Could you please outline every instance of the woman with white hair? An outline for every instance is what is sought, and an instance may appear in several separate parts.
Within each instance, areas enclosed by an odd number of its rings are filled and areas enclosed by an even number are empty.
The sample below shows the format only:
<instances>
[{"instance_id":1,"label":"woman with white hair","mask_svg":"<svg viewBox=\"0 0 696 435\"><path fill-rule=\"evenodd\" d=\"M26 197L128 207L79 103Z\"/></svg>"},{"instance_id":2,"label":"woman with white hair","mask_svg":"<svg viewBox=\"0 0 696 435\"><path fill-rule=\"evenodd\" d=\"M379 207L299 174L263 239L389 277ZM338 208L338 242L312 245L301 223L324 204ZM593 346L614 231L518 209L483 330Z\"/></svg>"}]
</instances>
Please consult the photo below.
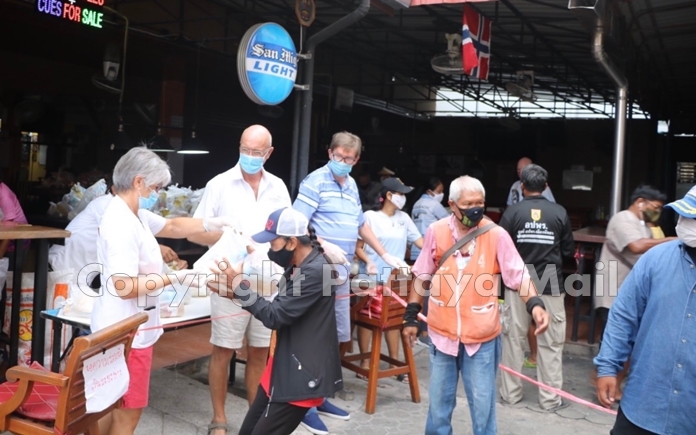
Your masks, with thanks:
<instances>
[{"instance_id":1,"label":"woman with white hair","mask_svg":"<svg viewBox=\"0 0 696 435\"><path fill-rule=\"evenodd\" d=\"M144 213L155 204L158 198L158 191L170 183L171 177L168 165L156 154L144 147L136 147L127 152L116 164L113 174L113 186L114 196L106 208L99 224L97 241L97 260L102 269L102 289L95 301L91 319L91 329L94 333L142 311L148 311L149 319L136 334L127 362L130 379L129 387L123 397L123 405L100 422L100 433L108 435L133 434L143 410L147 406L153 346L163 332L161 328L158 295L166 285L179 284L188 287L199 287L199 281L192 270L182 270L166 274L163 259L157 242ZM182 238L206 231L219 231L228 224L227 219L222 217L204 219L180 218L174 231L167 231L167 237Z\"/></svg>"}]
</instances>

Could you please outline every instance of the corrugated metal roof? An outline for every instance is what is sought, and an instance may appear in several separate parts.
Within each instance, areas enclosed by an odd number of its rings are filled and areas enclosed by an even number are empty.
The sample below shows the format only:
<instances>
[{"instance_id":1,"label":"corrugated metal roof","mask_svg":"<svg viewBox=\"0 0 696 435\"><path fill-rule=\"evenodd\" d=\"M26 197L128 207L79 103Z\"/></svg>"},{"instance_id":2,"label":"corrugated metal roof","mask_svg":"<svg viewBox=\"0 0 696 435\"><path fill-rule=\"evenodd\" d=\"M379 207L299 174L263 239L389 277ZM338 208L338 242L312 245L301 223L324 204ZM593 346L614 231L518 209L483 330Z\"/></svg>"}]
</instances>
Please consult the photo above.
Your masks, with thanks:
<instances>
[{"instance_id":1,"label":"corrugated metal roof","mask_svg":"<svg viewBox=\"0 0 696 435\"><path fill-rule=\"evenodd\" d=\"M501 0L469 4L494 22L493 27L490 82L502 87L520 69L535 71L535 90L540 97L572 101L584 99L588 104L602 98L611 101L614 95L614 86L594 60L590 51L590 34L568 8L568 0ZM605 0L618 14L615 38L609 41L609 51L618 65L623 66L629 79L631 96L639 99L638 103L658 116L685 110L696 114L696 82L692 80L696 73L696 0ZM419 82L473 92L477 80L439 75L430 68L430 58L446 50L444 34L461 32L463 6L459 4L423 6L391 11L374 1L367 16L355 25L325 42L318 51L332 50L348 63L375 65L388 73L417 78ZM295 2L284 0L201 0L221 6L244 18L240 22L276 21L290 28L297 25L292 8ZM358 1L322 0L317 2L316 21L308 31L309 36L334 22L356 7ZM176 4L173 0L158 0L157 7L150 5L147 13L155 14L157 9ZM175 33L178 25L172 23L169 27ZM137 7L125 2L130 11ZM132 22L144 22L135 17Z\"/></svg>"}]
</instances>

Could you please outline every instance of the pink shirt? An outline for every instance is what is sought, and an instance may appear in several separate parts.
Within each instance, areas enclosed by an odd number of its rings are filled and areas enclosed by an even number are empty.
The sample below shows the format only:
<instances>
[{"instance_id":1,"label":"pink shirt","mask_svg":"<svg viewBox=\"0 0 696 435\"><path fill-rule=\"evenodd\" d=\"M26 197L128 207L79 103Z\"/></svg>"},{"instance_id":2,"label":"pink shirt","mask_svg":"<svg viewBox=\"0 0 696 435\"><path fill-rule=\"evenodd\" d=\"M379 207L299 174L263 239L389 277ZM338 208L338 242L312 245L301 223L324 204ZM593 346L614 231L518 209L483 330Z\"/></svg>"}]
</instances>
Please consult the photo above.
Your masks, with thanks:
<instances>
[{"instance_id":1,"label":"pink shirt","mask_svg":"<svg viewBox=\"0 0 696 435\"><path fill-rule=\"evenodd\" d=\"M22 224L26 224L27 220L16 196L5 183L0 182L0 208L4 214L3 221L11 221Z\"/></svg>"},{"instance_id":2,"label":"pink shirt","mask_svg":"<svg viewBox=\"0 0 696 435\"><path fill-rule=\"evenodd\" d=\"M20 224L27 224L28 222L16 196L5 183L0 182L0 209L3 215L2 221L11 221ZM7 252L14 252L14 242L12 242L8 245Z\"/></svg>"},{"instance_id":3,"label":"pink shirt","mask_svg":"<svg viewBox=\"0 0 696 435\"><path fill-rule=\"evenodd\" d=\"M523 261L515 247L511 238L506 231L501 231L498 240L496 257L501 273L502 280L507 287L516 290L520 288L524 276L528 274ZM412 269L415 276L427 281L437 269L435 258L436 250L436 241L432 229L428 228L425 234L422 250ZM459 341L450 339L436 332L429 328L429 335L436 348L443 353L457 357L459 352ZM452 232L454 242L474 230L474 227L460 236L456 218L453 214L449 223L449 227ZM470 256L462 254L461 251L456 251L453 255L462 269L467 266ZM465 344L466 353L472 357L480 347L481 343Z\"/></svg>"}]
</instances>

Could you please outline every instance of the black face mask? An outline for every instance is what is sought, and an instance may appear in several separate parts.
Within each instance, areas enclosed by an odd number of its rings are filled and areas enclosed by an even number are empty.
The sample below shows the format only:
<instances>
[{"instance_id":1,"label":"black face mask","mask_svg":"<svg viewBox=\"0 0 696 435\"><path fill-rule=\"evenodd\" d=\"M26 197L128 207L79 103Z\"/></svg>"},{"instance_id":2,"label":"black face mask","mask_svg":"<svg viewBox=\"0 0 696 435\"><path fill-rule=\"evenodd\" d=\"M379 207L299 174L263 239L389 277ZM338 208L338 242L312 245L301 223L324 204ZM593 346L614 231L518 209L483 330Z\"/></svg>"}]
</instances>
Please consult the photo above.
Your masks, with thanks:
<instances>
[{"instance_id":1,"label":"black face mask","mask_svg":"<svg viewBox=\"0 0 696 435\"><path fill-rule=\"evenodd\" d=\"M458 208L462 216L461 223L467 227L471 228L476 226L480 222L483 217L484 207L470 207L472 208L464 209Z\"/></svg>"},{"instance_id":2,"label":"black face mask","mask_svg":"<svg viewBox=\"0 0 696 435\"><path fill-rule=\"evenodd\" d=\"M291 265L294 252L293 250L287 250L284 246L281 250L275 251L269 248L268 255L269 259L277 264L284 269L286 269Z\"/></svg>"}]
</instances>

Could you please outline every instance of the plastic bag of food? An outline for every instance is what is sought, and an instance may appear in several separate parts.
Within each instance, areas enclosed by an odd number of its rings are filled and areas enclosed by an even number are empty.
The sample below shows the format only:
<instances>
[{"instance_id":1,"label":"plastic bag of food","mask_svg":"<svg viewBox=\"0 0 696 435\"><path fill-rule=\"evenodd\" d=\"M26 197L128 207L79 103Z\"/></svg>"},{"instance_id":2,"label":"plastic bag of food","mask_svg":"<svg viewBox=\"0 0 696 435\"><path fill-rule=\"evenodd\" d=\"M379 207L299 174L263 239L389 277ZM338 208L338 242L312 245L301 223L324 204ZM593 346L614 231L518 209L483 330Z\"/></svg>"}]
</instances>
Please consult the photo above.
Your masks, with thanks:
<instances>
[{"instance_id":1,"label":"plastic bag of food","mask_svg":"<svg viewBox=\"0 0 696 435\"><path fill-rule=\"evenodd\" d=\"M76 207L71 210L68 214L68 219L73 220L81 211L85 209L90 202L94 199L105 194L107 188L105 179L101 179L95 183L87 189L84 192L80 201Z\"/></svg>"},{"instance_id":2,"label":"plastic bag of food","mask_svg":"<svg viewBox=\"0 0 696 435\"><path fill-rule=\"evenodd\" d=\"M166 286L159 298L159 303L160 315L162 318L177 317L182 317L185 312L185 303L177 294L173 286Z\"/></svg>"},{"instance_id":3,"label":"plastic bag of food","mask_svg":"<svg viewBox=\"0 0 696 435\"><path fill-rule=\"evenodd\" d=\"M76 184L72 186L70 192L63 197L63 202L67 204L71 209L71 210L77 207L82 199L86 189L81 186L80 183L76 183Z\"/></svg>"},{"instance_id":4,"label":"plastic bag of food","mask_svg":"<svg viewBox=\"0 0 696 435\"><path fill-rule=\"evenodd\" d=\"M93 309L95 298L100 295L96 292L99 290L93 290L86 285L81 286L72 282L69 286L69 297L66 301L62 309L62 313L72 316L90 318Z\"/></svg>"},{"instance_id":5,"label":"plastic bag of food","mask_svg":"<svg viewBox=\"0 0 696 435\"><path fill-rule=\"evenodd\" d=\"M201 188L203 189L199 189L192 192L189 199L190 209L190 215L191 213L192 217L196 210L202 199L203 195L205 191L205 188Z\"/></svg>"},{"instance_id":6,"label":"plastic bag of food","mask_svg":"<svg viewBox=\"0 0 696 435\"><path fill-rule=\"evenodd\" d=\"M260 249L257 244L254 251L246 256L243 263L243 273L249 276L250 289L262 296L267 298L278 292L278 283L281 278L284 271L282 268L268 258L267 251Z\"/></svg>"},{"instance_id":7,"label":"plastic bag of food","mask_svg":"<svg viewBox=\"0 0 696 435\"><path fill-rule=\"evenodd\" d=\"M234 264L242 263L247 256L247 246L253 243L243 236L233 228L225 227L222 235L218 241L204 254L194 264L193 270L203 273L211 273L209 279L213 279L211 269L213 268L218 269L218 265L217 261L223 260L225 258Z\"/></svg>"}]
</instances>

